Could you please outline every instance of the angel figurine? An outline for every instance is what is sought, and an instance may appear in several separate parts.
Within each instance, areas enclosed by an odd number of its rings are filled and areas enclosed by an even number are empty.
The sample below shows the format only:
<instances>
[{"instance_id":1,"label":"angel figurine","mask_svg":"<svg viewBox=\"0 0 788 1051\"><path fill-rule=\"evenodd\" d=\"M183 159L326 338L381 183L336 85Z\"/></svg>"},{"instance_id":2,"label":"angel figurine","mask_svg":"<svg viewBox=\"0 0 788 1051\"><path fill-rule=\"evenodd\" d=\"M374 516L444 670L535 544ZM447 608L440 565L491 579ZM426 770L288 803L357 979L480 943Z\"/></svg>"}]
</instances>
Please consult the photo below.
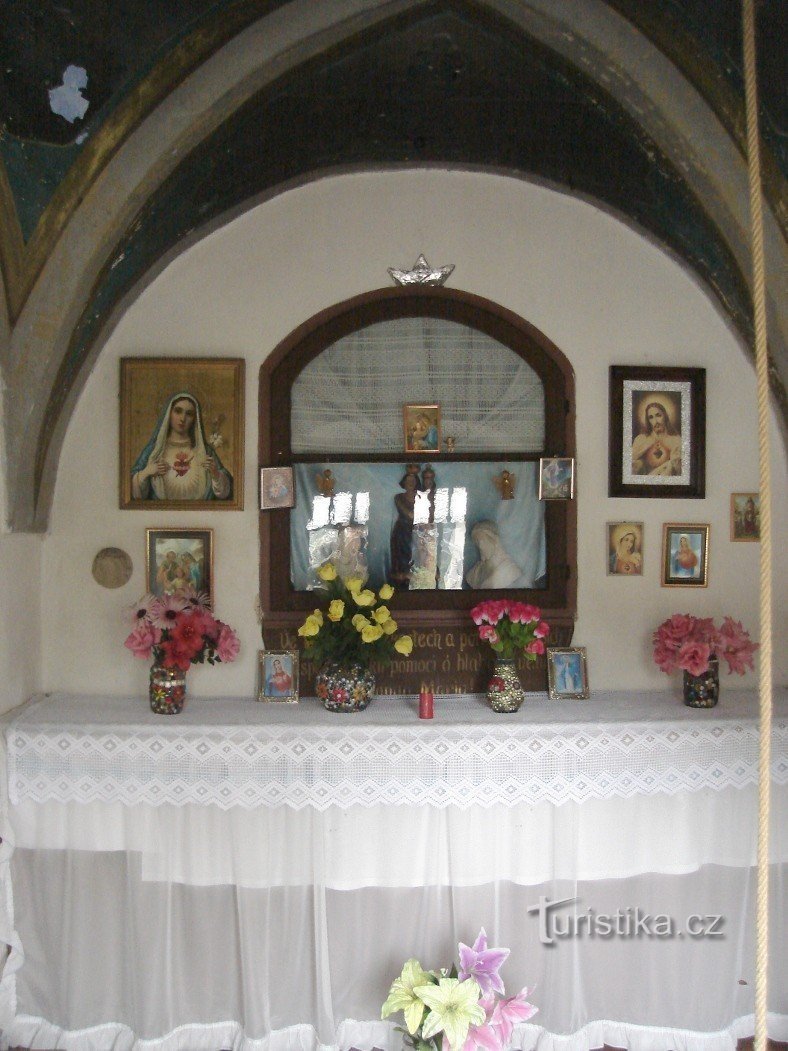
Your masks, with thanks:
<instances>
[{"instance_id":1,"label":"angel figurine","mask_svg":"<svg viewBox=\"0 0 788 1051\"><path fill-rule=\"evenodd\" d=\"M329 497L333 496L335 484L335 479L331 469L327 468L321 473L316 476L316 480L317 488L324 497Z\"/></svg>"},{"instance_id":2,"label":"angel figurine","mask_svg":"<svg viewBox=\"0 0 788 1051\"><path fill-rule=\"evenodd\" d=\"M515 478L506 468L501 473L493 479L495 485L500 494L502 500L510 500L514 498Z\"/></svg>"}]
</instances>

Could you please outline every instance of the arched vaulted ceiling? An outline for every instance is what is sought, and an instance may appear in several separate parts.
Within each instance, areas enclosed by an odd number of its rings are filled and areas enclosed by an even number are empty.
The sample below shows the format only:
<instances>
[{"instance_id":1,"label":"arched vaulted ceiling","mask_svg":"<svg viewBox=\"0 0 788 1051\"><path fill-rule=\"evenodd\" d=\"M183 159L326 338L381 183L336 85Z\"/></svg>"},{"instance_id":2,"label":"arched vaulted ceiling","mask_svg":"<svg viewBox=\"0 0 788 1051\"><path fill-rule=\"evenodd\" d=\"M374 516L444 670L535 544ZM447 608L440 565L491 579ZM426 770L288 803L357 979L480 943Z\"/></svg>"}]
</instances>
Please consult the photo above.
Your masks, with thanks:
<instances>
[{"instance_id":1,"label":"arched vaulted ceiling","mask_svg":"<svg viewBox=\"0 0 788 1051\"><path fill-rule=\"evenodd\" d=\"M153 0L17 0L1 30L5 122L0 133L0 246L9 336L3 357L7 469L13 528L45 528L60 447L72 406L116 313L168 257L239 209L299 181L342 170L435 164L478 168L535 178L609 208L664 246L696 273L749 346L748 227L739 47L739 3L716 0L610 0L324 0L193 0L162 5ZM774 282L769 298L775 392L784 396L786 322L779 287L785 252L784 24L778 0L767 0L759 9L762 115L767 216L766 247Z\"/></svg>"}]
</instances>

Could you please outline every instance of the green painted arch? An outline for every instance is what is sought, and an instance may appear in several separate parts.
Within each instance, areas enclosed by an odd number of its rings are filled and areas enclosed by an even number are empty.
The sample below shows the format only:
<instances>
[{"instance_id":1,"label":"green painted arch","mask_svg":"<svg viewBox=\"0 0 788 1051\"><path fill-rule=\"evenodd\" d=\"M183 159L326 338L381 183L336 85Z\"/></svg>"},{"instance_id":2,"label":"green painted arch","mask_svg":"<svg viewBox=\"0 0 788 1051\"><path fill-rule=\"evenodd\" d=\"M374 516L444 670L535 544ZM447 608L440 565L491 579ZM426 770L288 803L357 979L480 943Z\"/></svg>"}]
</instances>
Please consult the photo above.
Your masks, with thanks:
<instances>
[{"instance_id":1,"label":"green painted arch","mask_svg":"<svg viewBox=\"0 0 788 1051\"><path fill-rule=\"evenodd\" d=\"M11 417L6 426L12 527L20 529L45 529L62 440L74 402L116 317L163 264L189 244L244 208L295 183L341 170L365 170L404 164L436 164L485 169L538 179L608 208L661 243L695 271L748 342L747 292L741 262L741 223L727 202L701 194L710 174L702 171L694 181L672 161L673 140L638 124L627 109L641 104L633 70L631 99L602 86L602 69L610 70L611 55L596 76L578 73L569 56L553 51L563 25L538 8L563 6L531 3L516 22L513 5L494 0L488 3L396 3L393 20L389 6L349 2L337 23L314 25L314 10L304 3L299 47L266 56L247 54L259 41L263 25L254 27L232 46L252 62L228 75L227 64L207 63L192 84L182 86L119 152L117 163L140 162L141 151L159 137L153 162L136 176L135 194L113 209L111 226L83 244L86 267L72 288L55 292L57 251L15 331L6 367L12 378ZM480 147L477 120L468 122L462 142L448 151L427 120L424 134L408 136L395 126L385 150L373 134L365 143L343 141L341 150L317 156L306 132L296 139L299 148L309 144L311 150L288 158L290 166L242 173L245 178L227 179L227 169L209 159L241 148L267 106L271 128L294 98L320 100L320 76L335 76L343 61L349 68L348 82L353 84L353 62L395 34L411 34L432 17L438 30L421 40L451 39L452 25L472 31L476 47L480 26L505 53L519 50L527 41L533 83L539 72L571 87L585 77L580 102L602 114L596 126L618 136L619 157L628 149L633 171L650 181L654 207L651 216L605 194L603 185L585 184L563 165L559 143L546 158L554 167L537 168L521 156L513 155L511 143L487 142L487 154ZM442 91L464 64L463 47L436 52L415 47L417 73L438 66ZM167 125L167 110L182 107L191 92L198 97L205 85L214 88L214 101L203 100L203 124L195 108L190 126ZM68 251L83 238L90 214L106 205L106 200L91 192L82 216L75 216L57 250ZM42 349L36 318L62 306L55 336L47 346L45 362L24 352ZM589 59L599 41L590 36L578 43L585 69L595 70ZM36 389L33 406L16 404L13 392ZM670 211L679 219L672 231L656 222ZM692 255L692 240L706 252L705 260ZM659 120L681 138L664 112ZM601 39L609 26L594 27ZM191 211L173 205L190 201ZM618 90L626 78L619 70ZM308 81L313 95L302 93ZM522 123L525 111L514 111Z\"/></svg>"}]
</instances>

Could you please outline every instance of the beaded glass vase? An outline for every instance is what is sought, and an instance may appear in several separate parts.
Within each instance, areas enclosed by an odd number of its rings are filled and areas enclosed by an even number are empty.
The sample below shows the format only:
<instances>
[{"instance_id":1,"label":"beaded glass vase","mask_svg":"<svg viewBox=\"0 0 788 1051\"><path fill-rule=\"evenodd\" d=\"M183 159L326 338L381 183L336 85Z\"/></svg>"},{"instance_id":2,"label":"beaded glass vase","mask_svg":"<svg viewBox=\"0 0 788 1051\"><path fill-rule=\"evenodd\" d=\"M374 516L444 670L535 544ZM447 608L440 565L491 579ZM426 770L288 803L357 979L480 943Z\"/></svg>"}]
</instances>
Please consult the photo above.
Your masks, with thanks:
<instances>
[{"instance_id":1,"label":"beaded glass vase","mask_svg":"<svg viewBox=\"0 0 788 1051\"><path fill-rule=\"evenodd\" d=\"M179 714L184 707L186 696L186 672L180 669L167 667L154 663L150 671L149 696L151 709L155 714L168 715Z\"/></svg>"},{"instance_id":2,"label":"beaded glass vase","mask_svg":"<svg viewBox=\"0 0 788 1051\"><path fill-rule=\"evenodd\" d=\"M488 702L493 710L500 713L510 713L518 711L524 700L524 691L518 675L514 659L496 657L493 675L488 683L487 696Z\"/></svg>"}]
</instances>

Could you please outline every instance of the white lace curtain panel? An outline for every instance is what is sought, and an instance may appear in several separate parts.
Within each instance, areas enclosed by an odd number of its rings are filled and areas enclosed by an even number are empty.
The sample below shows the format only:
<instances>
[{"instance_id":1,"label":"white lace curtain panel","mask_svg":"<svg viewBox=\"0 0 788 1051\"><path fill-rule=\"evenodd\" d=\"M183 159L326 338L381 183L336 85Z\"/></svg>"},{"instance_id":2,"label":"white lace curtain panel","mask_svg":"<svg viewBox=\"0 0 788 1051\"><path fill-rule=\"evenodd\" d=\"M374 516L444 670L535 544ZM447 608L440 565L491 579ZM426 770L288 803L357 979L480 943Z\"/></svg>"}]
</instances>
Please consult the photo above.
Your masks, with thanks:
<instances>
[{"instance_id":1,"label":"white lace curtain panel","mask_svg":"<svg viewBox=\"0 0 788 1051\"><path fill-rule=\"evenodd\" d=\"M304 368L292 388L291 447L294 456L316 452L323 455L380 452L401 456L403 448L402 403L441 405L443 435L457 438L457 452L539 452L544 446L544 391L537 373L515 352L483 333L455 322L429 318L404 318L373 324L335 342Z\"/></svg>"}]
</instances>

